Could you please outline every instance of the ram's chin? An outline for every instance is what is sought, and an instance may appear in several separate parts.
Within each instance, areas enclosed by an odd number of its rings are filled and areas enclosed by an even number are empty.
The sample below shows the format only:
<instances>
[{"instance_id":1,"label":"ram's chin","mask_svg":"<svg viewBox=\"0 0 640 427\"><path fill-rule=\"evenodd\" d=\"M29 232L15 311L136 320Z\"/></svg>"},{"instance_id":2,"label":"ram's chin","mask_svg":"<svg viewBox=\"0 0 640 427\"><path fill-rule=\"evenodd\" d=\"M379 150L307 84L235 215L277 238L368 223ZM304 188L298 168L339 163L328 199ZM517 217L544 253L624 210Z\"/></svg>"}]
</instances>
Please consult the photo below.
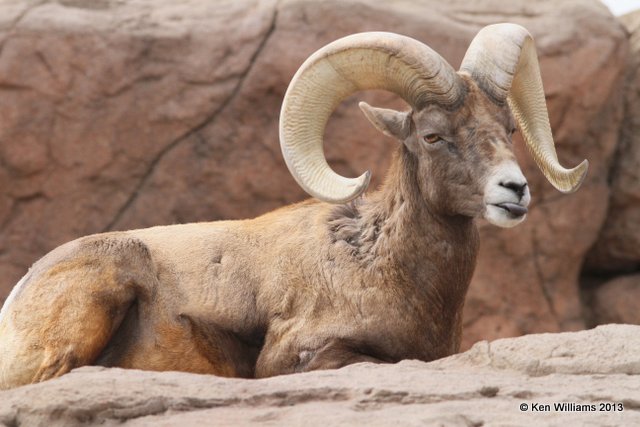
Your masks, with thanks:
<instances>
[{"instance_id":1,"label":"ram's chin","mask_svg":"<svg viewBox=\"0 0 640 427\"><path fill-rule=\"evenodd\" d=\"M484 214L484 218L489 222L494 225L505 228L510 228L515 226L521 223L526 218L526 214L521 215L517 216L498 206L489 204L491 205L487 205Z\"/></svg>"}]
</instances>

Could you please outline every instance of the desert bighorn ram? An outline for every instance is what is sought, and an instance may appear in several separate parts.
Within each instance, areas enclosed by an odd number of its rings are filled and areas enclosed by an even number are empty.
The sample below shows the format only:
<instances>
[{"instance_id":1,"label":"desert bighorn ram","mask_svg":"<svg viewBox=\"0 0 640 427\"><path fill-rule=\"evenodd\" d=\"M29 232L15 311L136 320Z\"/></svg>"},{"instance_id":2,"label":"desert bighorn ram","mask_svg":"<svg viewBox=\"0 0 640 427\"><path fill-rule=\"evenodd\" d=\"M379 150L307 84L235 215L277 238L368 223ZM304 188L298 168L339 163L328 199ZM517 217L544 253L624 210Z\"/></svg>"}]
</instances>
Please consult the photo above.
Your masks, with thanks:
<instances>
[{"instance_id":1,"label":"desert bighorn ram","mask_svg":"<svg viewBox=\"0 0 640 427\"><path fill-rule=\"evenodd\" d=\"M92 235L61 245L36 263L13 290L0 314L0 389L54 378L82 365L92 364L152 370L176 370L240 377L259 377L340 366L361 361L392 362L407 358L430 360L456 353L460 344L462 306L475 264L479 239L473 218L482 217L499 226L512 227L524 219L530 199L528 185L515 160L510 141L516 119L530 152L547 179L562 192L576 191L586 173L587 161L570 170L560 166L554 147L533 39L524 28L509 23L485 27L474 39L457 74L443 58L421 42L396 34L375 32L352 35L333 42L313 54L296 73L286 93L281 112L280 139L285 160L296 181L316 199L289 206L250 220L188 224ZM330 114L345 97L365 89L385 89L397 93L412 107L408 113L359 105L368 119L382 132L400 141L382 189L361 199L369 181L369 172L353 180L338 175L329 168L323 154L323 132Z\"/></svg>"}]
</instances>

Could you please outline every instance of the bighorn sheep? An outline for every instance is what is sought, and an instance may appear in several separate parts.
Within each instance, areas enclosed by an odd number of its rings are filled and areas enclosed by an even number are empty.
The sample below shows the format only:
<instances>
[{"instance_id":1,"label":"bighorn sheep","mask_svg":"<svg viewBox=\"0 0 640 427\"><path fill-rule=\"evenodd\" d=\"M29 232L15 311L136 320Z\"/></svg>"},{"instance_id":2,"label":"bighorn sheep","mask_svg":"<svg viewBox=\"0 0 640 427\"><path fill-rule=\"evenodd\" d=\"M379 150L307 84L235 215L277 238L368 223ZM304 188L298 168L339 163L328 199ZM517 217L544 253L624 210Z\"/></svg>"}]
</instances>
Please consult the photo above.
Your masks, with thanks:
<instances>
[{"instance_id":1,"label":"bighorn sheep","mask_svg":"<svg viewBox=\"0 0 640 427\"><path fill-rule=\"evenodd\" d=\"M250 220L177 225L88 236L60 246L34 264L12 292L0 315L0 389L57 377L78 366L92 364L151 370L178 370L227 376L258 377L342 366L359 361L392 362L407 358L431 360L452 354L459 349L463 301L475 266L479 239L473 218L482 217L501 227L513 227L525 218L530 195L526 180L515 161L510 140L516 119L530 152L546 177L561 192L575 191L586 174L587 162L566 170L558 162L551 133L533 39L525 29L513 24L498 24L483 28L470 45L458 73L431 48L413 39L391 33L371 32L344 37L320 49L301 66L288 88L281 111L280 138L285 161L297 182L316 199L289 206ZM342 99L358 91L377 88L393 91L407 101L412 110L403 113L359 104L363 112L379 131L400 140L383 188L365 198L360 197L369 183L369 172L353 180L338 175L329 168L322 152L323 132L329 116Z\"/></svg>"}]
</instances>

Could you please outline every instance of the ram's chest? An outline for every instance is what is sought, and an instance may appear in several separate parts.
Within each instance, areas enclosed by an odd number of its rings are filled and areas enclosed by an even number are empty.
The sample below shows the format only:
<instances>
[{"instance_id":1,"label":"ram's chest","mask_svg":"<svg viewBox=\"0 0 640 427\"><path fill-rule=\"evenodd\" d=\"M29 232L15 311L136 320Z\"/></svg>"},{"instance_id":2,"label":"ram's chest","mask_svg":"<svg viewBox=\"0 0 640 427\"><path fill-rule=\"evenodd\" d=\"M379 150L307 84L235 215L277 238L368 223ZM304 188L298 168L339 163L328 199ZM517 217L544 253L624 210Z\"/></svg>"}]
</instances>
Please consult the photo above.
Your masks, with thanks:
<instances>
[{"instance_id":1,"label":"ram's chest","mask_svg":"<svg viewBox=\"0 0 640 427\"><path fill-rule=\"evenodd\" d=\"M289 267L292 274L278 276L267 303L269 310L266 344L260 359L263 373L279 373L339 366L369 359L391 362L412 358L424 360L431 360L452 354L458 349L461 329L461 313L466 292L473 270L477 246L472 234L461 242L456 241L450 236L439 236L434 245L425 245L423 240L414 241L417 247L407 247L393 253L395 257L380 257L375 259L385 261L375 265L359 265L357 257L351 263L347 258L329 257L307 264L301 263Z\"/></svg>"},{"instance_id":2,"label":"ram's chest","mask_svg":"<svg viewBox=\"0 0 640 427\"><path fill-rule=\"evenodd\" d=\"M284 293L277 310L272 318L270 329L282 337L287 336L282 342L290 342L298 351L313 351L327 345L331 340L338 339L356 343L367 355L383 361L393 362L409 358L430 360L450 354L455 351L459 340L459 316L462 306L458 301L445 301L446 296L428 286L398 285L398 281L381 285L363 282L341 283L337 279L328 281L323 287L308 286L304 288L294 286Z\"/></svg>"},{"instance_id":3,"label":"ram's chest","mask_svg":"<svg viewBox=\"0 0 640 427\"><path fill-rule=\"evenodd\" d=\"M439 291L434 287L428 285L410 290L404 289L362 297L361 309L357 316L353 318L355 335L366 337L367 341L374 342L381 353L379 357L384 360L395 361L410 358L430 360L449 355L456 351L459 340L459 329L462 306L460 299ZM462 284L450 284L457 289Z\"/></svg>"}]
</instances>

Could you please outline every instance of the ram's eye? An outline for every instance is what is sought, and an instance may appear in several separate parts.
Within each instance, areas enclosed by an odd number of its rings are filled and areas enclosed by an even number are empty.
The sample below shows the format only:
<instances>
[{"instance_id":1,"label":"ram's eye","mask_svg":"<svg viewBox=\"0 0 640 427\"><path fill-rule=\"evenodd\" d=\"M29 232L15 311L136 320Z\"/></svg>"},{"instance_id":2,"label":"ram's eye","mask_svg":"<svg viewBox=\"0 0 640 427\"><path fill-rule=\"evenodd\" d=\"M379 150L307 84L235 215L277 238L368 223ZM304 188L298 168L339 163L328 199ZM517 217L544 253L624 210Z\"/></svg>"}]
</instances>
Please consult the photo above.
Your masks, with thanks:
<instances>
[{"instance_id":1,"label":"ram's eye","mask_svg":"<svg viewBox=\"0 0 640 427\"><path fill-rule=\"evenodd\" d=\"M510 130L510 135L513 136L517 131L517 127L516 129L515 127Z\"/></svg>"},{"instance_id":2,"label":"ram's eye","mask_svg":"<svg viewBox=\"0 0 640 427\"><path fill-rule=\"evenodd\" d=\"M423 137L423 138L425 142L429 144L433 144L438 142L442 140L440 136L436 134L429 134Z\"/></svg>"}]
</instances>

